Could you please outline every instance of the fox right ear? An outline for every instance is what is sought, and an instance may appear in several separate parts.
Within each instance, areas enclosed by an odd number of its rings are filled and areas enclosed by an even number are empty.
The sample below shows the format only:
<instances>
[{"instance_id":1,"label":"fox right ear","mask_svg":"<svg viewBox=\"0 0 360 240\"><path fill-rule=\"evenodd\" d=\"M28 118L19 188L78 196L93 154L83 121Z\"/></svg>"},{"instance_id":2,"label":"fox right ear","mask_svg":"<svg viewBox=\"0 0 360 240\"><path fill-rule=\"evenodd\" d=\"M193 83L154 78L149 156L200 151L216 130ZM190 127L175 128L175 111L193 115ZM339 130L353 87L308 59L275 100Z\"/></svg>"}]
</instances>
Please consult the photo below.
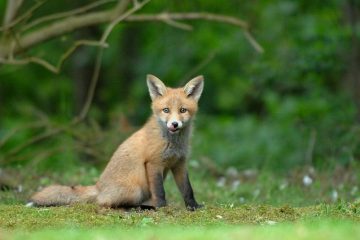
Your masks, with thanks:
<instances>
[{"instance_id":1,"label":"fox right ear","mask_svg":"<svg viewBox=\"0 0 360 240\"><path fill-rule=\"evenodd\" d=\"M194 78L187 83L184 88L184 91L188 98L189 96L197 101L198 101L200 97L203 90L204 84L204 77L201 75Z\"/></svg>"},{"instance_id":2,"label":"fox right ear","mask_svg":"<svg viewBox=\"0 0 360 240\"><path fill-rule=\"evenodd\" d=\"M162 81L154 75L148 74L147 77L147 85L149 90L150 96L152 100L156 99L158 97L163 96L166 92L166 87Z\"/></svg>"}]
</instances>

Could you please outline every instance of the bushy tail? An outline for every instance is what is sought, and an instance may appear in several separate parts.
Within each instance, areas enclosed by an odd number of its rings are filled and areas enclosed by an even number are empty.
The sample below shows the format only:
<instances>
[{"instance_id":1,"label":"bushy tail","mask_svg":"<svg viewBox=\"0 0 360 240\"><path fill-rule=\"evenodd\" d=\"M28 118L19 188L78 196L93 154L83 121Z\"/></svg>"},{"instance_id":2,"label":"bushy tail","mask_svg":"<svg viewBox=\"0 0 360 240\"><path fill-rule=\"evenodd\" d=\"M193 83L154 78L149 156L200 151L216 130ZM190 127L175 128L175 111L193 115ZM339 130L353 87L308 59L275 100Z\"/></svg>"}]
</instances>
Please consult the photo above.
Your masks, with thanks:
<instances>
[{"instance_id":1,"label":"bushy tail","mask_svg":"<svg viewBox=\"0 0 360 240\"><path fill-rule=\"evenodd\" d=\"M35 193L30 199L29 205L40 206L52 206L67 205L75 203L89 203L94 202L98 194L98 190L96 186L75 186L73 187L57 185L53 185L45 188L39 192Z\"/></svg>"}]
</instances>

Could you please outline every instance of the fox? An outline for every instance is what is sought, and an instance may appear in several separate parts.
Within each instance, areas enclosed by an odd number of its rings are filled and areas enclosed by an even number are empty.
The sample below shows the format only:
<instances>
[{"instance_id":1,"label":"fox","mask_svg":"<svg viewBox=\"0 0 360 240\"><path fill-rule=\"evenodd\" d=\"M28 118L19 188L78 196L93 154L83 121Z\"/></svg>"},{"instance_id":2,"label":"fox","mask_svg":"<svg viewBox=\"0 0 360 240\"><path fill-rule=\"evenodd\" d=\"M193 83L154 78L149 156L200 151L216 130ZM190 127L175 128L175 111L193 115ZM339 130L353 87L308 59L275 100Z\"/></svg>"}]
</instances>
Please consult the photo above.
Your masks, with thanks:
<instances>
[{"instance_id":1,"label":"fox","mask_svg":"<svg viewBox=\"0 0 360 240\"><path fill-rule=\"evenodd\" d=\"M94 203L104 208L138 207L157 209L167 205L164 187L164 181L169 171L173 174L177 187L180 191L187 209L193 211L204 206L196 201L186 165L186 160L189 154L194 117L198 110L198 103L204 87L204 77L200 75L190 80L184 87L176 88L166 87L164 83L154 75L148 74L146 80L151 101L152 114L143 127L134 133L121 144L117 148L95 185L91 186L69 186L55 185L49 186L31 196L28 205L40 207L67 205L78 203Z\"/></svg>"}]
</instances>

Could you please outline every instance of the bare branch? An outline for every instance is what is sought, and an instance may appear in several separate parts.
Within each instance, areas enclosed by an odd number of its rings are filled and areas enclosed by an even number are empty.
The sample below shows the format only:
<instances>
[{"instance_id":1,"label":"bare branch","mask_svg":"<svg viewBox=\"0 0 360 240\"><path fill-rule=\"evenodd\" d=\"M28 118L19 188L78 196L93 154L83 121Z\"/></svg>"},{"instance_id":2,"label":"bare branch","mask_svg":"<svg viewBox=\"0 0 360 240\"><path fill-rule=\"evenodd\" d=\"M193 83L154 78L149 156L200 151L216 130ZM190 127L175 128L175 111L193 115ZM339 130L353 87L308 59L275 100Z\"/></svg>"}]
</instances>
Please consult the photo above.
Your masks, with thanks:
<instances>
[{"instance_id":1,"label":"bare branch","mask_svg":"<svg viewBox=\"0 0 360 240\"><path fill-rule=\"evenodd\" d=\"M116 7L115 12L117 12L117 15L120 15L125 12L125 11L130 3L130 0L118 0L118 3Z\"/></svg>"},{"instance_id":2,"label":"bare branch","mask_svg":"<svg viewBox=\"0 0 360 240\"><path fill-rule=\"evenodd\" d=\"M135 22L140 21L162 21L168 24L173 26L174 21L179 20L202 20L218 22L225 23L237 26L243 29L245 37L254 48L258 52L263 54L264 50L260 44L254 38L249 31L249 27L247 23L240 19L234 17L209 13L200 13L194 12L192 13L164 13L155 15L151 14L141 14L129 16L126 20L130 22L133 21ZM178 22L176 22L178 25L174 27L179 27ZM169 21L173 21L171 25ZM190 29L185 29L188 30Z\"/></svg>"},{"instance_id":3,"label":"bare branch","mask_svg":"<svg viewBox=\"0 0 360 240\"><path fill-rule=\"evenodd\" d=\"M169 13L163 14L165 13L157 14L139 14L130 16L125 20L129 22L148 21L164 21L164 15L167 19L176 20L204 20L225 23L237 26L244 29L248 29L249 28L248 24L244 21L238 18L224 15L213 14L211 13L191 12L193 13Z\"/></svg>"},{"instance_id":4,"label":"bare branch","mask_svg":"<svg viewBox=\"0 0 360 240\"><path fill-rule=\"evenodd\" d=\"M190 25L179 22L174 20L170 17L169 16L167 13L163 13L161 17L163 18L164 23L165 23L173 27L178 28L184 30L190 31L193 30L193 27Z\"/></svg>"},{"instance_id":5,"label":"bare branch","mask_svg":"<svg viewBox=\"0 0 360 240\"><path fill-rule=\"evenodd\" d=\"M21 151L25 148L33 144L42 140L50 137L57 134L65 129L61 128L54 128L56 129L52 129L39 135L37 135L32 138L26 142L23 143L14 148L7 154L6 153L5 159L11 156L15 155Z\"/></svg>"},{"instance_id":6,"label":"bare branch","mask_svg":"<svg viewBox=\"0 0 360 240\"><path fill-rule=\"evenodd\" d=\"M115 10L108 10L97 12L84 14L77 16L60 20L52 24L48 25L33 32L24 35L19 38L19 46L17 43L14 49L15 53L29 48L35 45L50 39L81 28L98 24L111 21L119 15L116 8ZM123 20L131 22L148 21L160 21L164 22L186 20L205 20L225 23L237 26L244 30L248 30L248 24L243 20L233 17L208 13L167 13L165 16L163 12L160 14L147 14L129 15ZM10 54L9 47L10 43L2 43L0 46L0 57ZM182 28L184 28L183 24Z\"/></svg>"},{"instance_id":7,"label":"bare branch","mask_svg":"<svg viewBox=\"0 0 360 240\"><path fill-rule=\"evenodd\" d=\"M116 1L117 0L99 0L101 1L94 2L76 9L69 11L48 15L37 19L24 26L21 30L21 31L25 31L36 26L45 22L68 17L77 15L88 11L98 7L102 5Z\"/></svg>"},{"instance_id":8,"label":"bare branch","mask_svg":"<svg viewBox=\"0 0 360 240\"><path fill-rule=\"evenodd\" d=\"M10 139L19 132L24 130L41 128L46 126L48 123L44 121L40 121L32 123L26 125L11 129L5 136L0 139L0 149L7 143L9 139Z\"/></svg>"},{"instance_id":9,"label":"bare branch","mask_svg":"<svg viewBox=\"0 0 360 240\"><path fill-rule=\"evenodd\" d=\"M75 121L79 121L83 120L86 116L90 108L93 98L98 80L100 71L102 58L103 54L103 50L104 49L100 48L96 58L96 63L92 77L92 78L88 92L87 98L79 116L74 119ZM104 32L101 38L100 43L105 43L108 37L116 25L135 12L139 10L146 4L151 0L146 0L141 3L134 5L134 7L126 12L122 15L112 21L108 26Z\"/></svg>"},{"instance_id":10,"label":"bare branch","mask_svg":"<svg viewBox=\"0 0 360 240\"><path fill-rule=\"evenodd\" d=\"M85 40L79 40L74 43L60 58L56 66L41 58L35 57L30 57L22 59L15 59L11 58L7 59L0 58L0 63L6 64L19 65L25 65L31 63L37 64L43 67L56 74L60 72L62 68L63 64L67 58L71 56L71 55L78 47L86 45L87 46L94 46L104 48L108 47L108 45L106 44L95 41Z\"/></svg>"},{"instance_id":11,"label":"bare branch","mask_svg":"<svg viewBox=\"0 0 360 240\"><path fill-rule=\"evenodd\" d=\"M71 55L78 47L86 45L87 46L93 46L97 47L106 48L108 47L108 44L99 42L97 41L83 40L79 40L81 41L76 41L60 58L60 59L57 65L58 72L60 72L62 66L64 62L67 58L71 56Z\"/></svg>"},{"instance_id":12,"label":"bare branch","mask_svg":"<svg viewBox=\"0 0 360 240\"><path fill-rule=\"evenodd\" d=\"M27 57L29 58L19 59L8 59L0 58L0 63L4 64L19 65L26 65L30 63L34 63L40 65L45 68L52 72L57 73L57 69L56 66L55 66L43 59L36 57Z\"/></svg>"},{"instance_id":13,"label":"bare branch","mask_svg":"<svg viewBox=\"0 0 360 240\"><path fill-rule=\"evenodd\" d=\"M7 4L5 13L3 23L3 27L4 29L8 29L9 26L12 21L15 17L17 13L17 12L21 5L23 1L24 0L7 0Z\"/></svg>"},{"instance_id":14,"label":"bare branch","mask_svg":"<svg viewBox=\"0 0 360 240\"><path fill-rule=\"evenodd\" d=\"M90 108L94 95L99 76L100 71L103 52L103 48L99 48L98 54L96 60L96 62L89 89L88 88L87 98L85 103L79 115L73 118L73 120L66 126L51 129L48 131L35 136L22 144L14 148L7 153L4 158L5 159L9 158L17 154L29 146L36 143L64 132L68 129L78 124L84 120ZM143 2L138 4L115 19L110 23L104 32L101 39L100 43L98 42L96 43L106 45L105 42L113 29L118 23L122 21L128 16L139 10L146 4L151 0L146 0ZM56 67L52 66L48 66L45 64L47 68L49 68L56 71ZM70 50L66 52L71 52ZM15 61L14 59L10 61Z\"/></svg>"},{"instance_id":15,"label":"bare branch","mask_svg":"<svg viewBox=\"0 0 360 240\"><path fill-rule=\"evenodd\" d=\"M42 5L46 2L44 1L40 1L38 2L21 16L10 22L2 27L0 27L0 31L4 31L9 29L13 27L24 20L30 17L33 13L35 11ZM8 0L11 1L13 0Z\"/></svg>"},{"instance_id":16,"label":"bare branch","mask_svg":"<svg viewBox=\"0 0 360 240\"><path fill-rule=\"evenodd\" d=\"M254 49L260 53L263 53L264 51L263 47L258 43L248 30L245 30L244 33L245 36L249 42L254 48Z\"/></svg>"},{"instance_id":17,"label":"bare branch","mask_svg":"<svg viewBox=\"0 0 360 240\"><path fill-rule=\"evenodd\" d=\"M105 42L115 26L122 21L140 9L149 2L151 1L149 0L144 0L143 2L136 4L135 4L133 8L128 11L124 14L118 17L111 22L108 26L103 34L101 39L100 42L105 43Z\"/></svg>"}]
</instances>

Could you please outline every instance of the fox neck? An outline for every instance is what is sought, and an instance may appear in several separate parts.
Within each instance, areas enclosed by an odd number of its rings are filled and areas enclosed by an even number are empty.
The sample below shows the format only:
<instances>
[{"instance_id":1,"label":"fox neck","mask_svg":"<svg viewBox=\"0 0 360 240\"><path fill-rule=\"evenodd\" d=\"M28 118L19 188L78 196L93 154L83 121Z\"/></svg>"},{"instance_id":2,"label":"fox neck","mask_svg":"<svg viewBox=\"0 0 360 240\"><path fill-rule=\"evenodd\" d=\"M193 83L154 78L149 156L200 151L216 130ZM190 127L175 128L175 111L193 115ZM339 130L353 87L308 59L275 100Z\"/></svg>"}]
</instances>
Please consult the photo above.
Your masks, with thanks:
<instances>
[{"instance_id":1,"label":"fox neck","mask_svg":"<svg viewBox=\"0 0 360 240\"><path fill-rule=\"evenodd\" d=\"M179 132L173 134L169 132L165 124L164 124L154 116L153 118L156 123L157 124L158 124L160 130L159 133L166 143L166 145L163 154L164 159L172 159L170 158L182 159L186 158L186 157L188 153L189 145L192 129L192 123L191 121L187 123L184 127L179 130Z\"/></svg>"},{"instance_id":2,"label":"fox neck","mask_svg":"<svg viewBox=\"0 0 360 240\"><path fill-rule=\"evenodd\" d=\"M181 128L178 132L174 133L170 133L166 126L165 126L160 122L158 121L159 127L160 125L161 133L162 137L170 144L174 146L181 146L188 145L191 133L192 127L192 123L190 122L185 126Z\"/></svg>"},{"instance_id":3,"label":"fox neck","mask_svg":"<svg viewBox=\"0 0 360 240\"><path fill-rule=\"evenodd\" d=\"M188 122L190 123L185 126L178 132L174 134L170 133L167 128L163 126L160 128L162 133L162 137L167 141L166 146L163 152L163 158L168 161L174 160L177 159L186 159L187 155L188 155L189 143L191 132L191 122ZM157 123L160 124L162 123Z\"/></svg>"}]
</instances>

